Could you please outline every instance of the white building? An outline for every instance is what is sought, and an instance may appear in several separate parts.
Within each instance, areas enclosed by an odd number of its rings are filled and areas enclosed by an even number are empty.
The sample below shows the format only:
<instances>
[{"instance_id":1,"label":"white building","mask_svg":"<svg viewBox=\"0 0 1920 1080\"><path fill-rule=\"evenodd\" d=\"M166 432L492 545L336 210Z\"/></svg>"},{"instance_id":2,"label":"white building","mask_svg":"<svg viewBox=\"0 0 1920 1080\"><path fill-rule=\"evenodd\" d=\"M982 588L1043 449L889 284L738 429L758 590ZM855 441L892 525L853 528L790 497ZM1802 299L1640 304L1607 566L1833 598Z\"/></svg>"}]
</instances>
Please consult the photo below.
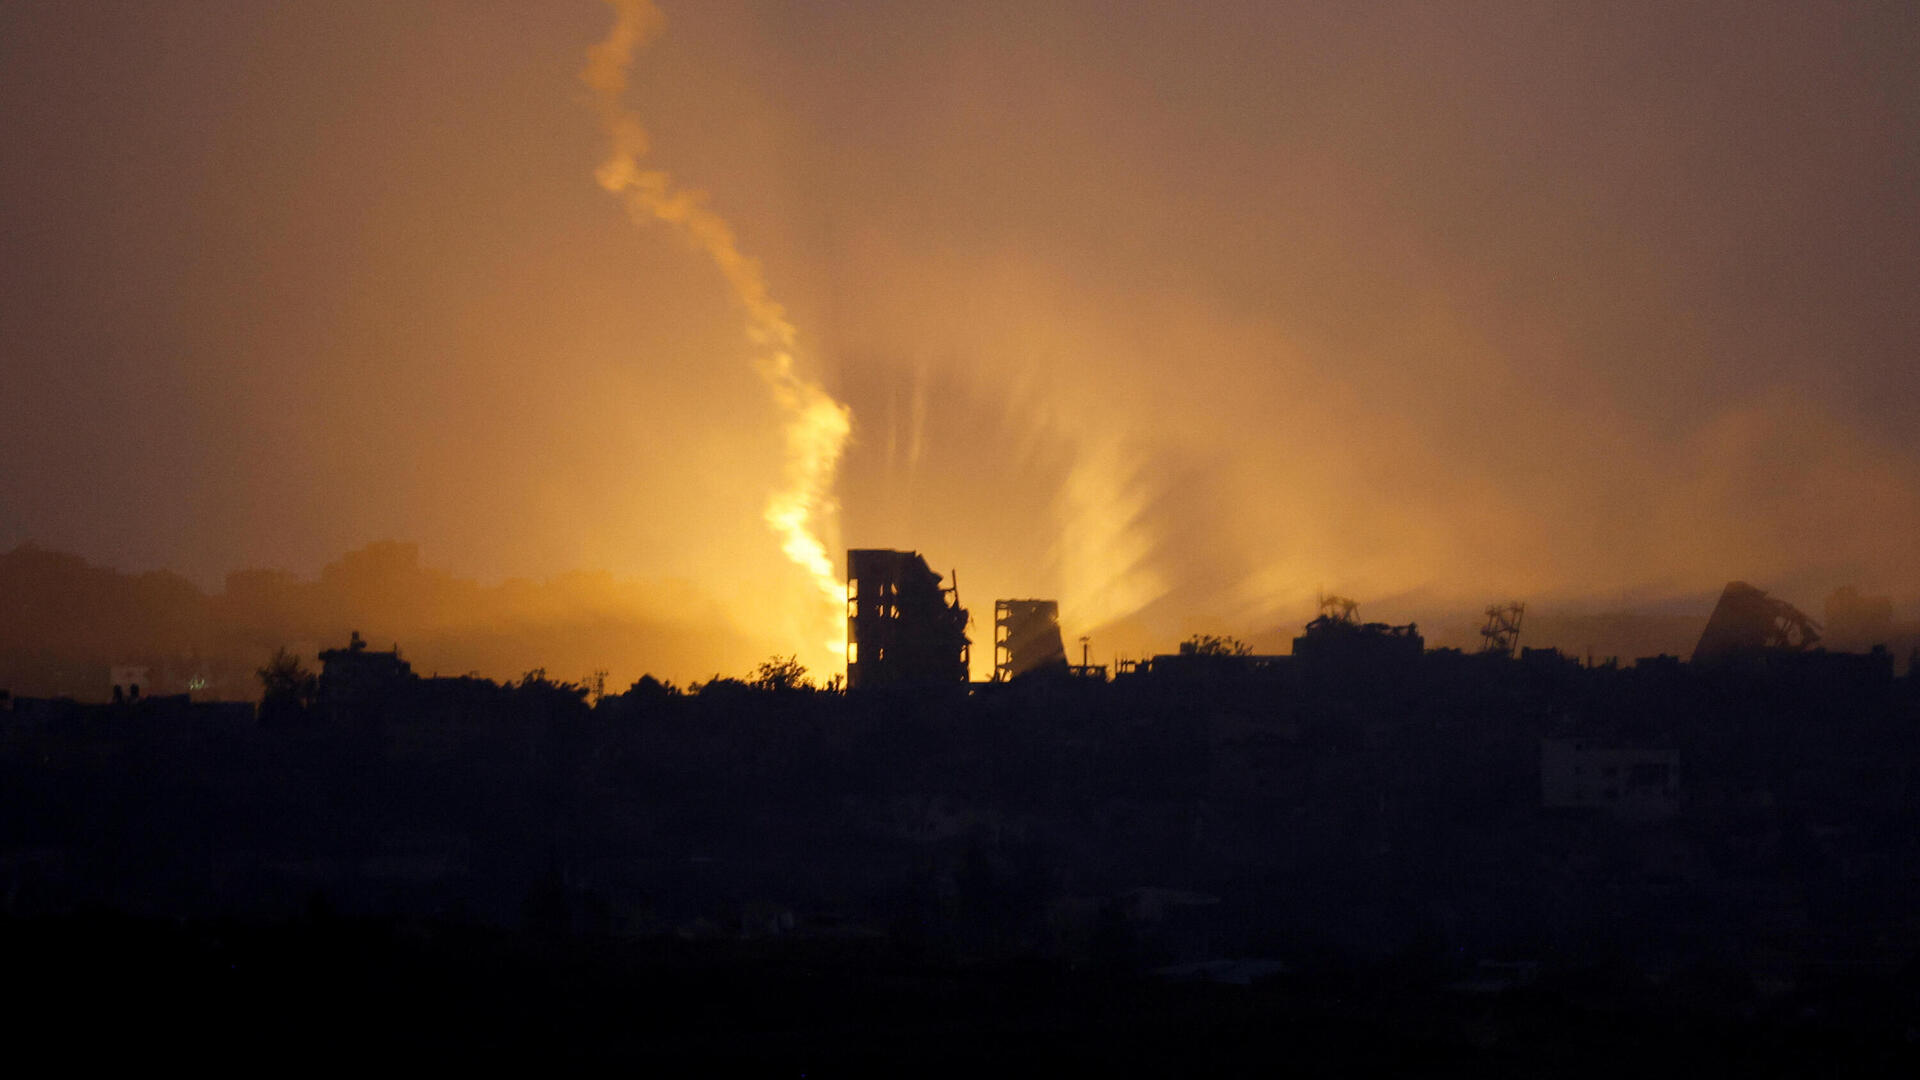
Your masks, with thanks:
<instances>
[{"instance_id":1,"label":"white building","mask_svg":"<svg viewBox=\"0 0 1920 1080\"><path fill-rule=\"evenodd\" d=\"M1678 750L1624 745L1589 736L1560 736L1541 739L1541 772L1542 806L1550 808L1581 808L1601 810L1621 818L1652 819L1667 817L1677 812L1680 798Z\"/></svg>"}]
</instances>

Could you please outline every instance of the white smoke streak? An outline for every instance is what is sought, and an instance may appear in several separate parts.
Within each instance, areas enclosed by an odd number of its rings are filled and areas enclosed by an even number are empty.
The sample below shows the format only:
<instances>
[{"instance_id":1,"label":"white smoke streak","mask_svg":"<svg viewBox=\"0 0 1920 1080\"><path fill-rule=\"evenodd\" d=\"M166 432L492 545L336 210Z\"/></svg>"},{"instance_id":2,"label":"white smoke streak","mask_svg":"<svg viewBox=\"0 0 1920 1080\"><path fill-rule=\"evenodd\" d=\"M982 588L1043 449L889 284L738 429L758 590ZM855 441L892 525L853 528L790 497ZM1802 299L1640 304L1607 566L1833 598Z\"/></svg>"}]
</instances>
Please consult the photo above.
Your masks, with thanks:
<instances>
[{"instance_id":1,"label":"white smoke streak","mask_svg":"<svg viewBox=\"0 0 1920 1080\"><path fill-rule=\"evenodd\" d=\"M772 300L758 261L740 252L731 224L706 206L705 193L676 186L667 172L640 166L651 142L639 117L621 104L634 54L653 40L664 26L664 16L650 0L606 0L617 16L608 36L590 49L582 80L593 90L595 107L612 145L595 175L602 188L621 198L630 218L638 225L661 222L678 228L715 263L748 316L747 336L761 352L754 366L785 416L785 484L771 495L762 517L780 538L784 555L807 573L822 600L823 627L832 627L825 647L843 663L842 625L845 591L819 533L838 514L831 490L851 426L850 409L796 369L794 357L796 332L780 304Z\"/></svg>"}]
</instances>

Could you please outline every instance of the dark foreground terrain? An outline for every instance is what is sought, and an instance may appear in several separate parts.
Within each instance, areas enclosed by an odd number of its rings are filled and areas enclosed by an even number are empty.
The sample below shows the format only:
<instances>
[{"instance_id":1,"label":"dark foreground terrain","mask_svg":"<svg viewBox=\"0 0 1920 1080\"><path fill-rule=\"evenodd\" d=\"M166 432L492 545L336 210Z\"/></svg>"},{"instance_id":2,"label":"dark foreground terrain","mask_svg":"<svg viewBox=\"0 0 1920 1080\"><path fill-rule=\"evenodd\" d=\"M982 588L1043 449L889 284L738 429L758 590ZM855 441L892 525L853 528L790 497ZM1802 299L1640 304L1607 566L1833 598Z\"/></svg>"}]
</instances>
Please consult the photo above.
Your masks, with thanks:
<instances>
[{"instance_id":1,"label":"dark foreground terrain","mask_svg":"<svg viewBox=\"0 0 1920 1080\"><path fill-rule=\"evenodd\" d=\"M0 725L0 944L27 1003L7 1018L78 1056L150 1052L275 1064L329 1057L364 1066L389 1053L451 1063L567 1061L657 1065L674 1074L724 1061L764 1073L1000 1072L1013 1060L1116 1073L1673 1074L1913 1075L1920 1031L1920 684L1878 656L1808 655L1715 670L1666 661L1593 669L1551 653L1495 658L1428 653L1394 669L1333 663L1277 668L1202 656L1113 682L1061 679L921 693L843 694L716 680L688 694L649 680L589 703L585 689L531 677L512 685L408 677L392 654L353 649L332 655L398 675L281 709L15 700Z\"/></svg>"},{"instance_id":2,"label":"dark foreground terrain","mask_svg":"<svg viewBox=\"0 0 1920 1080\"><path fill-rule=\"evenodd\" d=\"M68 1065L121 1056L268 1067L315 1063L655 1067L673 1076L722 1067L755 1075L830 1076L906 1070L943 1075L1003 1074L1010 1068L1056 1067L1090 1075L1379 1074L1461 1076L1616 1075L1911 1075L1920 1064L1916 972L1809 987L1765 1001L1725 973L1686 972L1658 986L1625 971L1563 972L1524 988L1492 989L1442 982L1439 971L1384 967L1275 974L1244 985L1183 981L1030 962L948 967L918 963L886 944L566 940L468 927L341 918L322 911L287 923L173 922L97 913L0 921L0 939L13 985L36 989L14 1014L14 1031L63 1046Z\"/></svg>"}]
</instances>

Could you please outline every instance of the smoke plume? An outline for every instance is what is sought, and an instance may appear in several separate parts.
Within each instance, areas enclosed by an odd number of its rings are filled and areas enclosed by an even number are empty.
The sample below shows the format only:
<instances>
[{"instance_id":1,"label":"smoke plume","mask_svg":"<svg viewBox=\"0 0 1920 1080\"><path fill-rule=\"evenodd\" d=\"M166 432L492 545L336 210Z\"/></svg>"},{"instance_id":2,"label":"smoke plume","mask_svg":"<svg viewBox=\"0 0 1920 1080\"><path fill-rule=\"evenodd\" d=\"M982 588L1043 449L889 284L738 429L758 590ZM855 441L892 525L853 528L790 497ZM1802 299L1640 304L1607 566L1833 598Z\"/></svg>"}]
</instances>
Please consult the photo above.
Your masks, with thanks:
<instances>
[{"instance_id":1,"label":"smoke plume","mask_svg":"<svg viewBox=\"0 0 1920 1080\"><path fill-rule=\"evenodd\" d=\"M833 481L851 429L851 410L798 369L795 358L797 333L781 305L772 299L759 262L741 253L731 224L707 206L704 192L677 186L667 172L640 166L651 142L640 118L621 103L634 53L652 41L663 28L664 16L650 0L607 0L617 16L608 36L590 49L582 79L592 90L600 122L610 141L609 155L595 172L600 186L621 199L635 224L663 223L677 228L718 267L748 318L747 336L758 353L754 365L785 417L785 483L769 497L762 517L780 539L784 554L806 573L821 599L823 645L837 667L845 661L841 622L845 591L821 534L833 526L837 508L832 496Z\"/></svg>"}]
</instances>

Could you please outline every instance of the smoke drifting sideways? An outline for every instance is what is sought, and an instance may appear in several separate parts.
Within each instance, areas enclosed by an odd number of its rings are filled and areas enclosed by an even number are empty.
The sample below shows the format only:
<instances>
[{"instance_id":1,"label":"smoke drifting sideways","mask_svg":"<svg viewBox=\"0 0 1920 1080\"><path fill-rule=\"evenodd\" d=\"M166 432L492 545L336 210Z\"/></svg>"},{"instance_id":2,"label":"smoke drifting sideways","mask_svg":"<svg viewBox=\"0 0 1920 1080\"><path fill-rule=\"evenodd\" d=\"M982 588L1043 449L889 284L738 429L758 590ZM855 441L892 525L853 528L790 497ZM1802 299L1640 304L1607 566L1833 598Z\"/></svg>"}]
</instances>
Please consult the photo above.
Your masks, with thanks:
<instances>
[{"instance_id":1,"label":"smoke drifting sideways","mask_svg":"<svg viewBox=\"0 0 1920 1080\"><path fill-rule=\"evenodd\" d=\"M747 337L760 354L754 364L783 414L786 451L784 485L770 496L763 519L780 539L783 553L804 572L820 596L822 637L817 648L807 647L802 658L819 672L845 666L844 619L845 588L828 553L837 511L832 492L836 470L851 430L851 411L798 369L795 357L797 333L782 307L771 298L760 264L740 251L732 225L707 206L702 192L676 186L669 173L640 166L651 142L639 117L621 104L634 55L663 30L664 16L650 0L607 0L617 16L607 37L592 47L581 79L591 88L602 127L611 141L608 156L594 174L603 189L621 198L634 224L662 223L673 227L716 264L748 318Z\"/></svg>"}]
</instances>

